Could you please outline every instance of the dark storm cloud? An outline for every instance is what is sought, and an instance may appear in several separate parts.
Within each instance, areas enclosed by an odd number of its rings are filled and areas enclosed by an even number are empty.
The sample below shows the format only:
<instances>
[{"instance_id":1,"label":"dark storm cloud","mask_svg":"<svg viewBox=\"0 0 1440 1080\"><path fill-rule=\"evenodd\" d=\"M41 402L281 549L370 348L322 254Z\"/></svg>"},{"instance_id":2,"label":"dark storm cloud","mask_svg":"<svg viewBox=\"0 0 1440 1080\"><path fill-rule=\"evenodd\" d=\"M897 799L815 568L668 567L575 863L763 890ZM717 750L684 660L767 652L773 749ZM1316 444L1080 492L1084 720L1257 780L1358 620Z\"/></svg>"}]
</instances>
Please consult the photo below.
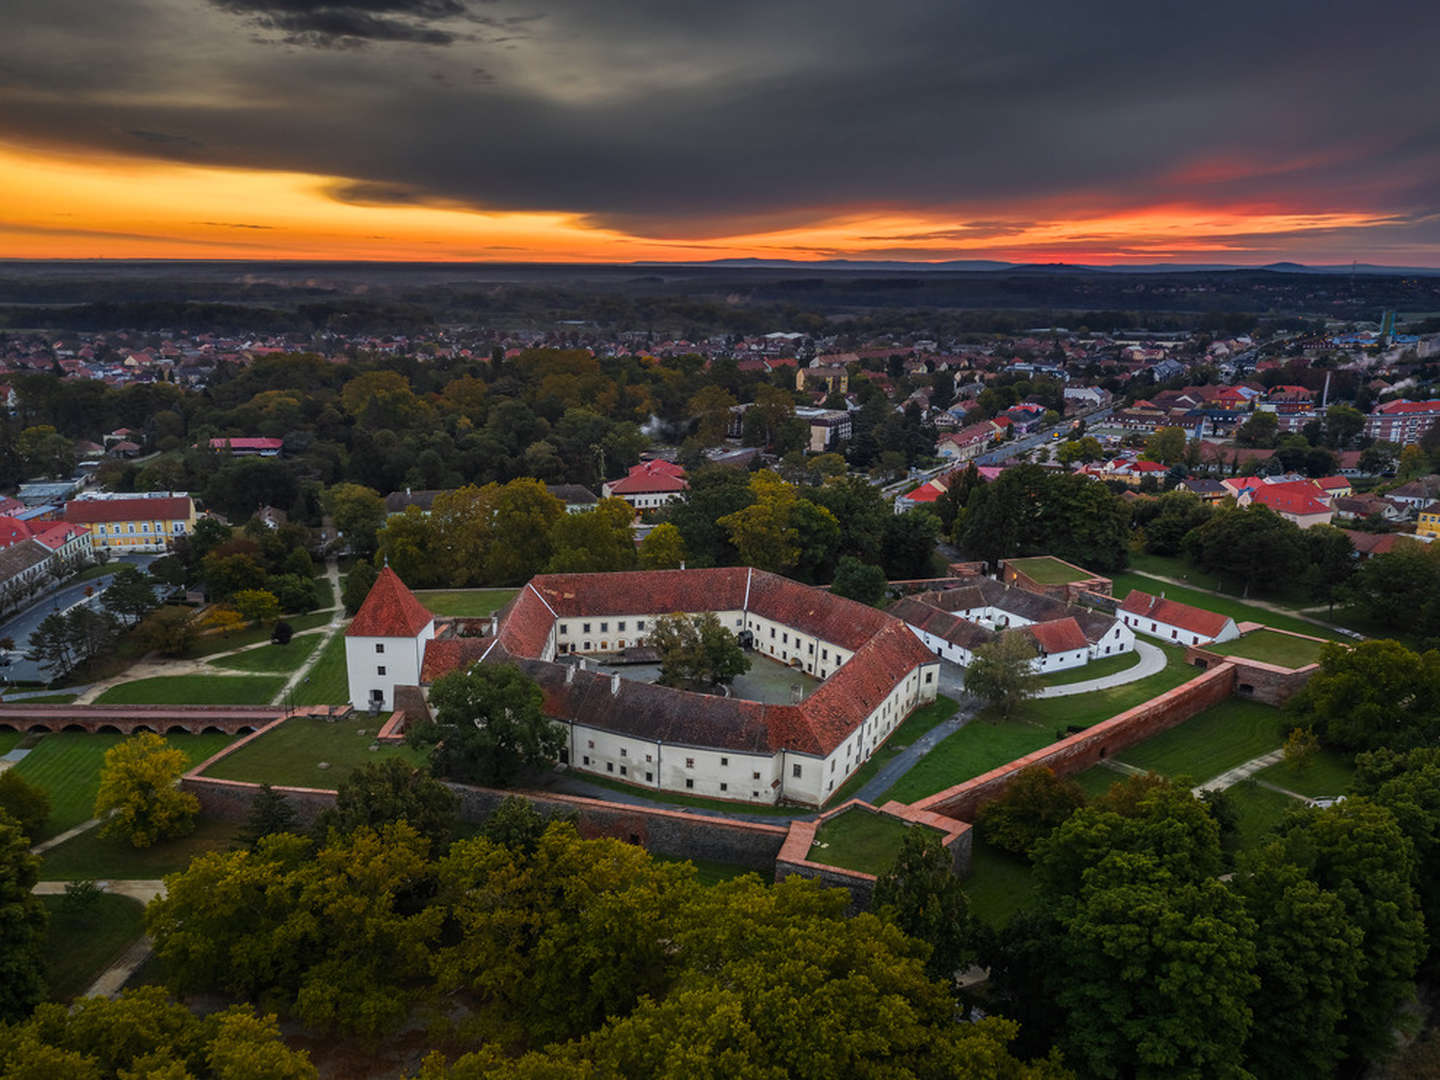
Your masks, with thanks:
<instances>
[{"instance_id":1,"label":"dark storm cloud","mask_svg":"<svg viewBox=\"0 0 1440 1080\"><path fill-rule=\"evenodd\" d=\"M11 0L0 7L0 41L20 43L0 59L0 138L342 177L331 194L349 202L571 212L591 223L677 241L795 226L850 212L926 215L938 229L889 238L900 245L1003 234L1010 224L1168 204L1257 205L1278 211L1371 210L1415 215L1440 205L1440 67L1429 54L1440 33L1440 5L1388 0L1366 4L1222 0L1198 6L1125 0L1097 7L1059 0L1003 5L925 0L732 0L724 5L683 0L493 0ZM275 49L250 43L256 20L292 45ZM200 142L168 142L128 133L200 133ZM296 47L361 43L365 51Z\"/></svg>"},{"instance_id":2,"label":"dark storm cloud","mask_svg":"<svg viewBox=\"0 0 1440 1080\"><path fill-rule=\"evenodd\" d=\"M433 24L467 14L467 7L458 0L209 0L217 7L232 13L251 17L255 25L264 30L281 32L286 43L328 47L344 47L371 42L406 42L439 46L452 45L461 36Z\"/></svg>"}]
</instances>

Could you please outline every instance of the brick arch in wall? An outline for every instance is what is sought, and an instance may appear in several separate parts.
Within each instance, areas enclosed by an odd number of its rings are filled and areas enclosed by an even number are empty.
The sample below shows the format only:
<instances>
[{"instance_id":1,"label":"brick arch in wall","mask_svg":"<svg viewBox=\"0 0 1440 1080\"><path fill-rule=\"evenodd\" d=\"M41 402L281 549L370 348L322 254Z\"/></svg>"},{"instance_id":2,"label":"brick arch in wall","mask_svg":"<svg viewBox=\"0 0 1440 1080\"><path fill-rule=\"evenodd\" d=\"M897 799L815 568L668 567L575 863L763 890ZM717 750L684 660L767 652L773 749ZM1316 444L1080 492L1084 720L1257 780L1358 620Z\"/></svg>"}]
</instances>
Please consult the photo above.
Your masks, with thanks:
<instances>
[{"instance_id":1,"label":"brick arch in wall","mask_svg":"<svg viewBox=\"0 0 1440 1080\"><path fill-rule=\"evenodd\" d=\"M243 706L114 706L92 705L27 705L18 703L0 703L0 731L42 734L61 732L79 732L130 735L142 732L163 734L248 734L285 715L284 709Z\"/></svg>"}]
</instances>

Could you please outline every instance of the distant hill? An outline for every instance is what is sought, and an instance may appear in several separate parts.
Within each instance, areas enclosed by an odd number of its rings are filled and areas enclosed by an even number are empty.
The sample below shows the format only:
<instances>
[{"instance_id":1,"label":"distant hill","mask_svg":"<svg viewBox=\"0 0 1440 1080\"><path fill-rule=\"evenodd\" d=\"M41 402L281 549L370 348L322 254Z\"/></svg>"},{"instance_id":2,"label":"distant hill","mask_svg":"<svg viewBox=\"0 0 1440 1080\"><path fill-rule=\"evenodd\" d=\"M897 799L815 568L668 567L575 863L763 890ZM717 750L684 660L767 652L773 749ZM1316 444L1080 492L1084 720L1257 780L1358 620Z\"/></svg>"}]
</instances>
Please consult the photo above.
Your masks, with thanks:
<instances>
[{"instance_id":1,"label":"distant hill","mask_svg":"<svg viewBox=\"0 0 1440 1080\"><path fill-rule=\"evenodd\" d=\"M1440 267L1400 267L1365 263L1325 265L1309 265L1293 262L1279 262L1261 265L1220 263L1208 264L1160 263L1109 265L1055 263L1045 264L1017 263L988 260L953 260L932 262L892 260L801 260L736 258L693 262L637 262L635 266L656 268L684 266L744 269L915 272L987 272L1098 273L1135 274L1246 271L1269 271L1278 273L1400 275L1440 276Z\"/></svg>"}]
</instances>

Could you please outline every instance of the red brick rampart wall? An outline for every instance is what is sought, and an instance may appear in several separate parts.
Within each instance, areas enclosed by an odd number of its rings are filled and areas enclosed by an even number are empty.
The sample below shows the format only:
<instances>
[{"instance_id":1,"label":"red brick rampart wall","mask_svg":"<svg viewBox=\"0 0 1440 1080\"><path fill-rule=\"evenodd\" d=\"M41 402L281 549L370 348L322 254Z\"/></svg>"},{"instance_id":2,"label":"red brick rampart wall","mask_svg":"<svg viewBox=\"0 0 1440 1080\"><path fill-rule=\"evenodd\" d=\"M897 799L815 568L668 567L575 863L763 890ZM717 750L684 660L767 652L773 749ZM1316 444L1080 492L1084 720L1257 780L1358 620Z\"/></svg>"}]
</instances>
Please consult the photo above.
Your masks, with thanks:
<instances>
[{"instance_id":1,"label":"red brick rampart wall","mask_svg":"<svg viewBox=\"0 0 1440 1080\"><path fill-rule=\"evenodd\" d=\"M285 715L283 708L261 706L131 705L28 704L18 703L0 703L0 731L44 732L81 731L92 733L114 731L129 735L143 730L164 734L179 731L195 734L213 730L229 734L238 734L255 730Z\"/></svg>"},{"instance_id":2,"label":"red brick rampart wall","mask_svg":"<svg viewBox=\"0 0 1440 1080\"><path fill-rule=\"evenodd\" d=\"M912 810L935 812L960 821L972 821L980 806L999 797L1018 773L1031 766L1042 765L1062 776L1078 773L1111 756L1228 699L1236 687L1236 666L1222 662L1182 685L1070 737L911 805Z\"/></svg>"},{"instance_id":3,"label":"red brick rampart wall","mask_svg":"<svg viewBox=\"0 0 1440 1080\"><path fill-rule=\"evenodd\" d=\"M1250 658L1213 652L1202 646L1189 646L1185 652L1185 662L1206 670L1220 663L1232 663L1236 669L1236 696L1251 699L1275 706L1281 705L1301 689L1321 667L1317 662L1293 669ZM1327 639L1280 629L1261 624L1246 623L1241 629L1251 628L1316 642L1322 645L1331 644Z\"/></svg>"}]
</instances>

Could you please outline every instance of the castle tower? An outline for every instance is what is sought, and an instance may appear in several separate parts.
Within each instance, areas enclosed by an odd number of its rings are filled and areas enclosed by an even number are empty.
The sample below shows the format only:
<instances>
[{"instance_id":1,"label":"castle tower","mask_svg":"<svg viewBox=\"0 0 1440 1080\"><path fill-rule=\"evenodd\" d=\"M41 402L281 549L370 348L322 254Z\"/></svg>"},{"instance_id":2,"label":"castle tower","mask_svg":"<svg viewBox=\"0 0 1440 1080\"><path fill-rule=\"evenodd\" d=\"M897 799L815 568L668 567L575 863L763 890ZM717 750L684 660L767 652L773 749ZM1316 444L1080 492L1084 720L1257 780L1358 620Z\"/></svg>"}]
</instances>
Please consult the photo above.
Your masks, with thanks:
<instances>
[{"instance_id":1,"label":"castle tower","mask_svg":"<svg viewBox=\"0 0 1440 1080\"><path fill-rule=\"evenodd\" d=\"M391 710L394 706L394 688L398 685L418 686L427 642L434 637L434 617L420 602L392 569L387 566L380 571L376 581L346 632L346 664L351 705L358 710Z\"/></svg>"}]
</instances>

